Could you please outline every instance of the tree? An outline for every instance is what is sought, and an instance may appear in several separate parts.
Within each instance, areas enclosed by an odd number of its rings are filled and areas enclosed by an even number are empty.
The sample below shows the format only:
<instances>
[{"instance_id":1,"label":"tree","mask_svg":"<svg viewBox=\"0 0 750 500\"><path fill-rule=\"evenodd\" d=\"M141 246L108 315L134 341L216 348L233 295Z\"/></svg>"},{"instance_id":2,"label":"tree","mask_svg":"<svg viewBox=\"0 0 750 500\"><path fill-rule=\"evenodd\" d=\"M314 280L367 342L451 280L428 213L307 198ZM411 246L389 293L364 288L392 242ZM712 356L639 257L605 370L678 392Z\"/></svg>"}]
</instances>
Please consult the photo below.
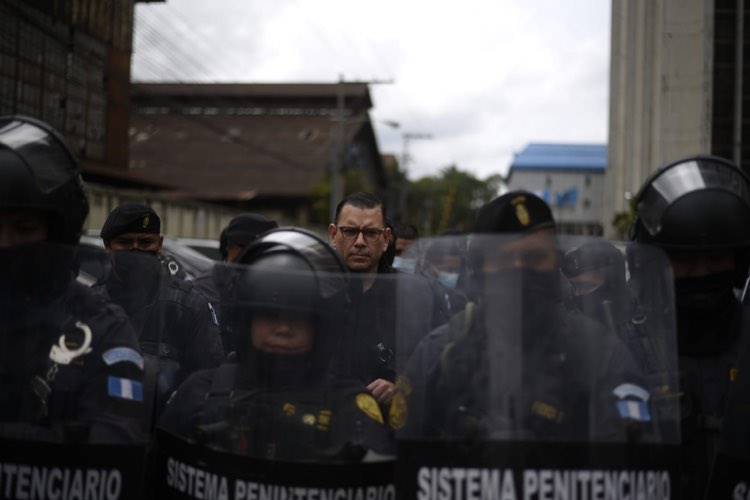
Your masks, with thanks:
<instances>
[{"instance_id":1,"label":"tree","mask_svg":"<svg viewBox=\"0 0 750 500\"><path fill-rule=\"evenodd\" d=\"M634 222L637 215L636 202L636 198L634 197L629 200L629 210L617 213L613 216L612 225L615 231L616 239L627 240L631 227Z\"/></svg>"},{"instance_id":2,"label":"tree","mask_svg":"<svg viewBox=\"0 0 750 500\"><path fill-rule=\"evenodd\" d=\"M447 229L453 228L463 231L469 231L473 222L474 214L477 208L497 196L502 182L502 177L498 174L481 180L453 165L443 169L439 176L424 177L411 184L408 205L410 218L417 221L417 226L423 236L439 234Z\"/></svg>"},{"instance_id":3,"label":"tree","mask_svg":"<svg viewBox=\"0 0 750 500\"><path fill-rule=\"evenodd\" d=\"M328 179L316 183L311 187L312 211L311 222L326 225L330 222L330 214L329 210L331 185ZM360 191L372 191L372 185L367 179L363 169L347 169L344 174L344 194Z\"/></svg>"}]
</instances>

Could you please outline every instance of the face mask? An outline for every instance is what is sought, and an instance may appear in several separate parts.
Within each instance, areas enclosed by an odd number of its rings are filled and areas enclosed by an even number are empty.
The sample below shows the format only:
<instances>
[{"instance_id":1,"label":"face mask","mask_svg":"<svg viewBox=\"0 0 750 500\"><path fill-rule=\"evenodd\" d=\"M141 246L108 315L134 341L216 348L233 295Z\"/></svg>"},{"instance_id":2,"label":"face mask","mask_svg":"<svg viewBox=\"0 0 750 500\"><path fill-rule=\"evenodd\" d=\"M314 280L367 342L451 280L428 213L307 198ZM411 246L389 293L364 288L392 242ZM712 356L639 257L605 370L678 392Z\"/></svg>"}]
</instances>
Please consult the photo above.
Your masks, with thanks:
<instances>
[{"instance_id":1,"label":"face mask","mask_svg":"<svg viewBox=\"0 0 750 500\"><path fill-rule=\"evenodd\" d=\"M675 301L678 315L699 316L707 316L719 313L727 308L734 301L733 284L735 275L735 271L726 271L705 276L688 278L678 278L674 280L675 288Z\"/></svg>"},{"instance_id":2,"label":"face mask","mask_svg":"<svg viewBox=\"0 0 750 500\"><path fill-rule=\"evenodd\" d=\"M6 327L15 320L22 321L27 314L34 315L38 307L48 303L60 295L73 279L73 273L76 247L71 247L41 243L30 243L0 249L0 320Z\"/></svg>"},{"instance_id":3,"label":"face mask","mask_svg":"<svg viewBox=\"0 0 750 500\"><path fill-rule=\"evenodd\" d=\"M438 282L442 284L445 287L449 289L455 289L458 281L459 275L458 273L451 273L439 271L437 278Z\"/></svg>"},{"instance_id":4,"label":"face mask","mask_svg":"<svg viewBox=\"0 0 750 500\"><path fill-rule=\"evenodd\" d=\"M526 346L550 332L550 325L557 325L559 321L560 307L562 298L560 292L560 278L557 272L541 272L528 269L508 269L495 273L483 275L481 286L483 290L480 300L483 306L486 331L504 335L519 336L509 342L520 346L520 338Z\"/></svg>"},{"instance_id":5,"label":"face mask","mask_svg":"<svg viewBox=\"0 0 750 500\"><path fill-rule=\"evenodd\" d=\"M685 355L705 356L717 353L728 346L739 330L733 322L737 316L736 312L740 306L733 293L733 281L736 274L732 271L699 277L675 279L675 293L678 345L680 354Z\"/></svg>"},{"instance_id":6,"label":"face mask","mask_svg":"<svg viewBox=\"0 0 750 500\"><path fill-rule=\"evenodd\" d=\"M111 296L127 310L132 310L150 301L151 295L161 278L161 263L156 252L136 250L119 250L112 252L112 268L107 281L107 288Z\"/></svg>"},{"instance_id":7,"label":"face mask","mask_svg":"<svg viewBox=\"0 0 750 500\"><path fill-rule=\"evenodd\" d=\"M414 273L416 268L417 261L414 259L403 258L399 256L395 256L392 267L398 270L403 272Z\"/></svg>"}]
</instances>

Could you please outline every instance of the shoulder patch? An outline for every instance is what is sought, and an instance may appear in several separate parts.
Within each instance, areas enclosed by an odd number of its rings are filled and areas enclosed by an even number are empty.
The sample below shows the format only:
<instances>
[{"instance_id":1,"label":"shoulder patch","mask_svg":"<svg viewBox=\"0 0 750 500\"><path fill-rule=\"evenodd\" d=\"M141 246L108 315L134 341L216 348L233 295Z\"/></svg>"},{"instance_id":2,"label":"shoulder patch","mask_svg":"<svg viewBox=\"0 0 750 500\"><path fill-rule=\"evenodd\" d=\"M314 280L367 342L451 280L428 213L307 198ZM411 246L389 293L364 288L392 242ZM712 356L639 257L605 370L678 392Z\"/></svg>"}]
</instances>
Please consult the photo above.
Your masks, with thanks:
<instances>
[{"instance_id":1,"label":"shoulder patch","mask_svg":"<svg viewBox=\"0 0 750 500\"><path fill-rule=\"evenodd\" d=\"M365 414L373 420L374 420L381 424L384 424L384 419L379 406L376 400L372 395L364 393L360 393L356 395L355 400L357 407Z\"/></svg>"},{"instance_id":2,"label":"shoulder patch","mask_svg":"<svg viewBox=\"0 0 750 500\"><path fill-rule=\"evenodd\" d=\"M618 398L617 405L618 413L622 419L639 421L643 422L650 421L651 417L648 402L650 395L647 390L635 384L626 383L620 385L613 390L613 394Z\"/></svg>"},{"instance_id":3,"label":"shoulder patch","mask_svg":"<svg viewBox=\"0 0 750 500\"><path fill-rule=\"evenodd\" d=\"M399 430L404 427L407 421L408 414L408 410L406 398L402 393L398 392L393 397L389 411L389 425L395 430Z\"/></svg>"},{"instance_id":4,"label":"shoulder patch","mask_svg":"<svg viewBox=\"0 0 750 500\"><path fill-rule=\"evenodd\" d=\"M108 378L108 392L109 396L123 399L141 402L143 401L143 387L141 382L129 379L110 376Z\"/></svg>"},{"instance_id":5,"label":"shoulder patch","mask_svg":"<svg viewBox=\"0 0 750 500\"><path fill-rule=\"evenodd\" d=\"M114 364L123 362L132 363L142 370L144 369L144 361L142 355L134 349L127 347L116 347L103 352L102 357L105 363L110 366Z\"/></svg>"}]
</instances>

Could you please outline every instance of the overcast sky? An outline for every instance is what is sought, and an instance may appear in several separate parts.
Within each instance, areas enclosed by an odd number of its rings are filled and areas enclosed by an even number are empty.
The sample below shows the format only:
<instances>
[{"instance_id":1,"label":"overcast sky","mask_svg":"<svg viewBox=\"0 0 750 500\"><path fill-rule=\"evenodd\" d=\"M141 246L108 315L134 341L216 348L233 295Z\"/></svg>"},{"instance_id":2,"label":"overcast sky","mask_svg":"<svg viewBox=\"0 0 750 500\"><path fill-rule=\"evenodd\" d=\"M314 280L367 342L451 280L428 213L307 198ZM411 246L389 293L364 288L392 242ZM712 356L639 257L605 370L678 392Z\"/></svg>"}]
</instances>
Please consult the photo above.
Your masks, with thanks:
<instances>
[{"instance_id":1,"label":"overcast sky","mask_svg":"<svg viewBox=\"0 0 750 500\"><path fill-rule=\"evenodd\" d=\"M169 0L165 3L136 3L136 28L133 63L133 79L143 81L286 83L291 82L337 82L341 76L348 81L391 81L370 86L374 106L372 110L380 151L403 155L403 133L427 134L433 138L409 141L409 178L436 174L450 164L483 178L496 173L506 174L513 156L529 142L605 143L607 139L610 9L609 0L211 0ZM400 123L398 130L385 125L386 120Z\"/></svg>"}]
</instances>

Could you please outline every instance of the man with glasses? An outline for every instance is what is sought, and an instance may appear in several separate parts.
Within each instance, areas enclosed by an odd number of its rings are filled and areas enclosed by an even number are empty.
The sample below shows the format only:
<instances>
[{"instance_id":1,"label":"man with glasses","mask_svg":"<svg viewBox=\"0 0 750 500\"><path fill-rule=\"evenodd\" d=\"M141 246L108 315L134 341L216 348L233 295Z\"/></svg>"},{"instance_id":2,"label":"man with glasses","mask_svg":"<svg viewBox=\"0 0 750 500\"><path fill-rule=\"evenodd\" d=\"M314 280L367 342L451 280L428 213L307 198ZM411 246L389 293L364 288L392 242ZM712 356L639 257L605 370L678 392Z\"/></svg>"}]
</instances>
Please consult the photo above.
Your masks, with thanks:
<instances>
[{"instance_id":1,"label":"man with glasses","mask_svg":"<svg viewBox=\"0 0 750 500\"><path fill-rule=\"evenodd\" d=\"M428 283L414 276L397 275L386 261L384 255L392 235L390 228L386 227L385 209L381 201L371 193L359 192L345 197L337 206L334 222L329 225L329 241L354 276L352 294L351 334L347 336L337 364L343 375L359 377L381 404L389 404L393 395L395 376L396 314L396 275L404 293L422 294L426 300L431 300ZM429 330L429 318L404 318L408 325L402 325L398 330L408 332L418 338Z\"/></svg>"}]
</instances>

